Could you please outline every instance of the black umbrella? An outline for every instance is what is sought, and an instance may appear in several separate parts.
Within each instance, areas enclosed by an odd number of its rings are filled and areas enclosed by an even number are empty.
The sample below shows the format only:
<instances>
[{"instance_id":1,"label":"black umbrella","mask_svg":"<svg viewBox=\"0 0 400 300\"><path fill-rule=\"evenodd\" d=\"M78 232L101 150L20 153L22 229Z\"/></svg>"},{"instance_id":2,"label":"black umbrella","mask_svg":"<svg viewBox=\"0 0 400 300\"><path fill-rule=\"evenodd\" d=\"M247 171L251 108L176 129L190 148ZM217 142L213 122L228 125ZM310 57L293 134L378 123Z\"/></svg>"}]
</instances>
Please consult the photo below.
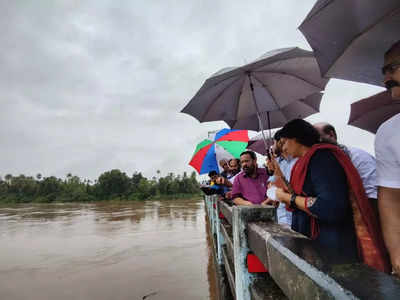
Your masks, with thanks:
<instances>
[{"instance_id":1,"label":"black umbrella","mask_svg":"<svg viewBox=\"0 0 400 300\"><path fill-rule=\"evenodd\" d=\"M400 39L400 0L318 0L314 6L300 26L300 30L306 38L313 50L321 70L321 75L377 85L383 85L383 76L381 71L384 53L396 42Z\"/></svg>"}]
</instances>

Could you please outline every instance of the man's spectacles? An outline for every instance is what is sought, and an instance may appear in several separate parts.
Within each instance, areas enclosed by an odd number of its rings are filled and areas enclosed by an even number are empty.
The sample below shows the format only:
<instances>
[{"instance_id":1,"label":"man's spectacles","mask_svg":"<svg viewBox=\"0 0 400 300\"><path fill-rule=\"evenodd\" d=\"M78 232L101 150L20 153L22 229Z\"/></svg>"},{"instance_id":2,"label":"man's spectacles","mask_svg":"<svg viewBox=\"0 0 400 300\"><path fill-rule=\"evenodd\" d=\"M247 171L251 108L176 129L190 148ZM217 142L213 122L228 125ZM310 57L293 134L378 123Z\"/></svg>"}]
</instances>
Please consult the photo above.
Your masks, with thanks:
<instances>
[{"instance_id":1,"label":"man's spectacles","mask_svg":"<svg viewBox=\"0 0 400 300\"><path fill-rule=\"evenodd\" d=\"M396 62L388 64L383 67L382 68L382 73L383 75L388 74L386 73L393 74L400 66L400 62Z\"/></svg>"}]
</instances>

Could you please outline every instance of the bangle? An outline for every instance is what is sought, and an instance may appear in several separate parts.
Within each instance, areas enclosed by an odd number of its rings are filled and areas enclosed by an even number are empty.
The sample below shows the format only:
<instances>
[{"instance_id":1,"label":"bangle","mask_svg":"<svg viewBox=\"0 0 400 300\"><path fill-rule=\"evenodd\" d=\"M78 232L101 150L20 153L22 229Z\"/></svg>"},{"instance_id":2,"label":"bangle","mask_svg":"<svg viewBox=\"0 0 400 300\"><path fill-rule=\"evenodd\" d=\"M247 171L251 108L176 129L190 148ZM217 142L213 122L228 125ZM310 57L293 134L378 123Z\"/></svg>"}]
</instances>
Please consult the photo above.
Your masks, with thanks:
<instances>
[{"instance_id":1,"label":"bangle","mask_svg":"<svg viewBox=\"0 0 400 300\"><path fill-rule=\"evenodd\" d=\"M295 202L297 195L294 193L291 195L289 208L293 209L297 208L296 202Z\"/></svg>"}]
</instances>

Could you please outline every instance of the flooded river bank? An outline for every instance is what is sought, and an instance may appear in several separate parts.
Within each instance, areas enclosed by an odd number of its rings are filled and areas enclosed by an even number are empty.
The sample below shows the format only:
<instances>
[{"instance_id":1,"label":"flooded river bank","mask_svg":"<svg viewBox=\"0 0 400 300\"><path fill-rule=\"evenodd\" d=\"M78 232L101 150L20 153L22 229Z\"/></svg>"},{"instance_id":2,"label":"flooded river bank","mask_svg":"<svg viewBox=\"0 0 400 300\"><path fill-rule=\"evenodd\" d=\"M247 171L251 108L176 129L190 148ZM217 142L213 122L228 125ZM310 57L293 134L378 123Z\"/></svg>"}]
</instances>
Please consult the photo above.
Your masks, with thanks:
<instances>
[{"instance_id":1,"label":"flooded river bank","mask_svg":"<svg viewBox=\"0 0 400 300\"><path fill-rule=\"evenodd\" d=\"M212 259L206 234L203 202L199 200L175 200L120 203L27 205L0 206L0 299L141 299L148 294L147 299L215 299L215 280Z\"/></svg>"}]
</instances>

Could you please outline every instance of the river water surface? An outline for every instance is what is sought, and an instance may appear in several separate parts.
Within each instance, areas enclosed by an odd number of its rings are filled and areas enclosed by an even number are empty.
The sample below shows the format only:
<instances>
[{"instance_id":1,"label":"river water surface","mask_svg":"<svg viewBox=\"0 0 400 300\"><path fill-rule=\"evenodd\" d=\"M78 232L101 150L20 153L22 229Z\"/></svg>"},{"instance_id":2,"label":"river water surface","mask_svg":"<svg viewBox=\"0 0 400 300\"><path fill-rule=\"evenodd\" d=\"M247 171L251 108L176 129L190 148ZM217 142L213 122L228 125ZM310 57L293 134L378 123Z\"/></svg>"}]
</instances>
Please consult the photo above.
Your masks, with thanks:
<instances>
[{"instance_id":1,"label":"river water surface","mask_svg":"<svg viewBox=\"0 0 400 300\"><path fill-rule=\"evenodd\" d=\"M118 203L68 204L0 206L0 299L113 299L166 299L216 299L216 294L213 262L206 230L204 206L201 200L176 200Z\"/></svg>"}]
</instances>

